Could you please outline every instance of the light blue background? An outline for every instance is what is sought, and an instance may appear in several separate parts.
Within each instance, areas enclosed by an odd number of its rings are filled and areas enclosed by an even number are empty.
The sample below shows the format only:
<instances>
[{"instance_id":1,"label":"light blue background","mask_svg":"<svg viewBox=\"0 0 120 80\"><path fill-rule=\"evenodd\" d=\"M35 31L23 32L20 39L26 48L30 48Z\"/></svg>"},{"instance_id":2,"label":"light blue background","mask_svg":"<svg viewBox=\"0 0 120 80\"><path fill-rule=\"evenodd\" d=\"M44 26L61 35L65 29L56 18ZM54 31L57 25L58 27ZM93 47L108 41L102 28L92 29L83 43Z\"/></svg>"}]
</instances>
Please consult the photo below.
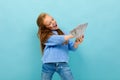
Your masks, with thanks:
<instances>
[{"instance_id":1,"label":"light blue background","mask_svg":"<svg viewBox=\"0 0 120 80\"><path fill-rule=\"evenodd\" d=\"M36 34L37 34L37 30L36 19L41 12L46 12L53 16L57 21L59 26L62 30L70 31L71 30L79 24L81 23L88 22L89 24L87 29L86 29L84 42L81 44L76 52L70 52L70 64L75 80L120 80L120 35L119 37L120 31L120 1L118 0L63 0L1 0L0 3L0 80L40 80L41 66L41 57L39 41ZM55 74L53 78L55 78L52 80L60 80L58 74Z\"/></svg>"}]
</instances>

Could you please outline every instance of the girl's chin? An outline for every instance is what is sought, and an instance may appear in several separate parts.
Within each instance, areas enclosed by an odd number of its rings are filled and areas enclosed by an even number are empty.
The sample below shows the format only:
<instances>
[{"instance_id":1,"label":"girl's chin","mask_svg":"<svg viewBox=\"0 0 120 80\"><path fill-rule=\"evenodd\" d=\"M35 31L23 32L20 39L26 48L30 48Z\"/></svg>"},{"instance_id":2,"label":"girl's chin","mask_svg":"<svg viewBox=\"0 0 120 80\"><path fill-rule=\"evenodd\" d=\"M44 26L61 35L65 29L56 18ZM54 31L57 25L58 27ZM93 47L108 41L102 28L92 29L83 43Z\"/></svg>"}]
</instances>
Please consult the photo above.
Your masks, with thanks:
<instances>
[{"instance_id":1,"label":"girl's chin","mask_svg":"<svg viewBox=\"0 0 120 80\"><path fill-rule=\"evenodd\" d=\"M60 28L56 27L51 30L56 30Z\"/></svg>"}]
</instances>

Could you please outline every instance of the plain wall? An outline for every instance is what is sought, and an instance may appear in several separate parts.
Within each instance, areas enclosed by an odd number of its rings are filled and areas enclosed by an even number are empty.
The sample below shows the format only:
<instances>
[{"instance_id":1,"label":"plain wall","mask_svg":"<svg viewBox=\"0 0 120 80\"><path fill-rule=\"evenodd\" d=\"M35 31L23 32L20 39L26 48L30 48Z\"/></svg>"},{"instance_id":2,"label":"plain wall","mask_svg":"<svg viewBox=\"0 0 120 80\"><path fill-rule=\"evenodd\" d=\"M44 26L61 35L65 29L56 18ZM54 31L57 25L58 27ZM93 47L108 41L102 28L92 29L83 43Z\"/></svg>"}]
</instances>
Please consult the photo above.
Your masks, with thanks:
<instances>
[{"instance_id":1,"label":"plain wall","mask_svg":"<svg viewBox=\"0 0 120 80\"><path fill-rule=\"evenodd\" d=\"M71 30L79 24L86 22L88 22L88 26L85 32L85 37L84 41L75 52L70 52L70 61L69 63L74 76L75 80L120 80L120 35L119 37L120 31L120 1L118 0L98 0L100 1L92 0L1 0L0 3L0 80L40 80L41 68L41 63L42 65L41 58L40 44L37 36L37 32L38 28L36 24L36 20L38 16L41 12L46 12L53 16L56 20L60 28L69 32ZM60 80L58 74L54 74L53 80Z\"/></svg>"}]
</instances>

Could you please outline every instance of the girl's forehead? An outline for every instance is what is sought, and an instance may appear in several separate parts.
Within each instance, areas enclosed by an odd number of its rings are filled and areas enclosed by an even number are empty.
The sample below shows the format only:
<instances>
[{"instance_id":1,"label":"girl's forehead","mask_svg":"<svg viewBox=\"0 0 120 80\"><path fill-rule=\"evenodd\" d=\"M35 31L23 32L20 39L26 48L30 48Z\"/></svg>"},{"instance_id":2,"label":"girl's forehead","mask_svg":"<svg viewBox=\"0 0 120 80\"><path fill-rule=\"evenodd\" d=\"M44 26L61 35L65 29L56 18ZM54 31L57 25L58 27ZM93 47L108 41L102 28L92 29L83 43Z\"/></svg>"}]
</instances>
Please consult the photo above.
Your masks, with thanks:
<instances>
[{"instance_id":1,"label":"girl's forehead","mask_svg":"<svg viewBox=\"0 0 120 80\"><path fill-rule=\"evenodd\" d=\"M44 18L44 23L49 23L51 21L52 17L48 15Z\"/></svg>"}]
</instances>

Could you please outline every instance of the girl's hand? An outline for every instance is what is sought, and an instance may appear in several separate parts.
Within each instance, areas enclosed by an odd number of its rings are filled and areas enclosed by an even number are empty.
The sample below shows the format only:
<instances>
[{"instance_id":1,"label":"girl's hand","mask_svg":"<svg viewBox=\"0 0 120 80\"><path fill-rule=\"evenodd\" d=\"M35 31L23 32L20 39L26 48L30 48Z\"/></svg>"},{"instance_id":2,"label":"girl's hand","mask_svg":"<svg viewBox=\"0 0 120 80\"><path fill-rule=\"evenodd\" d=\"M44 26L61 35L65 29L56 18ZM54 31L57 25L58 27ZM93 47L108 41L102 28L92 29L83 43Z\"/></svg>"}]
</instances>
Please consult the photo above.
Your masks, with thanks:
<instances>
[{"instance_id":1,"label":"girl's hand","mask_svg":"<svg viewBox=\"0 0 120 80\"><path fill-rule=\"evenodd\" d=\"M77 37L74 44L74 48L77 48L79 44L81 44L83 42L84 36L83 34L82 37L81 35L78 39Z\"/></svg>"},{"instance_id":2,"label":"girl's hand","mask_svg":"<svg viewBox=\"0 0 120 80\"><path fill-rule=\"evenodd\" d=\"M64 38L66 41L67 41L72 38L74 38L74 36L70 34L69 35L65 35Z\"/></svg>"}]
</instances>

